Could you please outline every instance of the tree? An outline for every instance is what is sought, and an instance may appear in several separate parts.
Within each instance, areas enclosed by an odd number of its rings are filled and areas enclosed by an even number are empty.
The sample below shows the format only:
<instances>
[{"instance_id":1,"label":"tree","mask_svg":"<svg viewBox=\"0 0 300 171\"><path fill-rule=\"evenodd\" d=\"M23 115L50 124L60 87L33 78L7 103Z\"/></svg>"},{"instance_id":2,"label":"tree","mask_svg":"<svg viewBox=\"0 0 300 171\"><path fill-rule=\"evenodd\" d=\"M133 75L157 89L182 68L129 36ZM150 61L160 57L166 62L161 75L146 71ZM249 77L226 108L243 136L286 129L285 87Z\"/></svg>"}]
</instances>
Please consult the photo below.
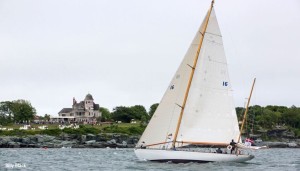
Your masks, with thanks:
<instances>
[{"instance_id":1,"label":"tree","mask_svg":"<svg viewBox=\"0 0 300 171\"><path fill-rule=\"evenodd\" d=\"M112 119L114 119L116 121L120 121L129 123L131 120L135 118L132 113L131 109L128 107L122 106L118 106L113 109L112 115Z\"/></svg>"},{"instance_id":2,"label":"tree","mask_svg":"<svg viewBox=\"0 0 300 171\"><path fill-rule=\"evenodd\" d=\"M156 104L152 104L150 107L149 114L150 119L151 118L155 112L159 104L160 103L154 103Z\"/></svg>"},{"instance_id":3,"label":"tree","mask_svg":"<svg viewBox=\"0 0 300 171\"><path fill-rule=\"evenodd\" d=\"M287 111L289 109L285 106L275 106L269 105L265 107L265 108L275 112L278 112L283 113Z\"/></svg>"},{"instance_id":4,"label":"tree","mask_svg":"<svg viewBox=\"0 0 300 171\"><path fill-rule=\"evenodd\" d=\"M0 102L0 125L5 125L12 122L12 114L11 109L10 111L11 105L12 103L9 101L3 101L5 102Z\"/></svg>"},{"instance_id":5,"label":"tree","mask_svg":"<svg viewBox=\"0 0 300 171\"><path fill-rule=\"evenodd\" d=\"M102 107L101 106L99 110L101 113L101 122L104 122L112 120L111 119L111 115L110 111L106 108Z\"/></svg>"},{"instance_id":6,"label":"tree","mask_svg":"<svg viewBox=\"0 0 300 171\"><path fill-rule=\"evenodd\" d=\"M49 114L45 114L44 116L44 120L49 121L50 121L50 115Z\"/></svg>"},{"instance_id":7,"label":"tree","mask_svg":"<svg viewBox=\"0 0 300 171\"><path fill-rule=\"evenodd\" d=\"M283 121L288 125L289 125L294 128L300 129L300 109L295 107L296 106L293 106L287 111L282 114Z\"/></svg>"},{"instance_id":8,"label":"tree","mask_svg":"<svg viewBox=\"0 0 300 171\"><path fill-rule=\"evenodd\" d=\"M145 119L145 118L148 119L149 117L146 110L144 106L140 105L134 105L136 106L127 107L123 106L119 106L114 108L112 114L112 119L114 119L116 121L120 121L129 123L132 119L138 120Z\"/></svg>"},{"instance_id":9,"label":"tree","mask_svg":"<svg viewBox=\"0 0 300 171\"><path fill-rule=\"evenodd\" d=\"M13 114L13 117L15 122L19 122L23 123L24 121L28 123L29 123L30 120L34 119L35 114L36 116L36 111L34 107L32 107L31 103L29 101L23 100L15 100L17 101L13 101L10 108Z\"/></svg>"},{"instance_id":10,"label":"tree","mask_svg":"<svg viewBox=\"0 0 300 171\"><path fill-rule=\"evenodd\" d=\"M134 118L134 119L139 120L140 120L144 117L146 119L150 118L149 117L149 116L144 106L140 105L134 105L136 106L132 106L130 107L130 111L131 111Z\"/></svg>"}]
</instances>

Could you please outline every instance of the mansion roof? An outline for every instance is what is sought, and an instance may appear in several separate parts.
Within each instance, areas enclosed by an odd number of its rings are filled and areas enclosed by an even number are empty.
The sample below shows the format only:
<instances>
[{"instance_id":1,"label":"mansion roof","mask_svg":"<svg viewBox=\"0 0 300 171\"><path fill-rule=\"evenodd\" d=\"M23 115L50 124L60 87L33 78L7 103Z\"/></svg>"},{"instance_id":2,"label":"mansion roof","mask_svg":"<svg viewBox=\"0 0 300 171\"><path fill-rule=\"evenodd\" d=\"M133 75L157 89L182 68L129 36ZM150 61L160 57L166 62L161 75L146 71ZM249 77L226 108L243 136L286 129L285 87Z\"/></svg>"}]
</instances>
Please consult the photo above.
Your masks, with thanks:
<instances>
[{"instance_id":1,"label":"mansion roof","mask_svg":"<svg viewBox=\"0 0 300 171\"><path fill-rule=\"evenodd\" d=\"M58 113L69 113L74 109L71 108L64 108Z\"/></svg>"},{"instance_id":2,"label":"mansion roof","mask_svg":"<svg viewBox=\"0 0 300 171\"><path fill-rule=\"evenodd\" d=\"M63 108L59 113L59 114L63 113L68 114L66 113L80 112L84 112L88 110L98 111L100 108L99 104L96 104L92 101L94 100L91 94L87 94L84 100L85 101L80 101L78 104L77 102L74 97L73 100L73 104L72 108ZM88 104L88 106L86 109L86 105Z\"/></svg>"},{"instance_id":3,"label":"mansion roof","mask_svg":"<svg viewBox=\"0 0 300 171\"><path fill-rule=\"evenodd\" d=\"M87 94L84 100L94 100L91 94Z\"/></svg>"},{"instance_id":4,"label":"mansion roof","mask_svg":"<svg viewBox=\"0 0 300 171\"><path fill-rule=\"evenodd\" d=\"M77 103L73 105L74 107L75 108L80 109L80 108L84 109L84 101L79 102L81 103ZM99 104L97 104L93 103L93 106L94 110L99 110L100 108Z\"/></svg>"}]
</instances>

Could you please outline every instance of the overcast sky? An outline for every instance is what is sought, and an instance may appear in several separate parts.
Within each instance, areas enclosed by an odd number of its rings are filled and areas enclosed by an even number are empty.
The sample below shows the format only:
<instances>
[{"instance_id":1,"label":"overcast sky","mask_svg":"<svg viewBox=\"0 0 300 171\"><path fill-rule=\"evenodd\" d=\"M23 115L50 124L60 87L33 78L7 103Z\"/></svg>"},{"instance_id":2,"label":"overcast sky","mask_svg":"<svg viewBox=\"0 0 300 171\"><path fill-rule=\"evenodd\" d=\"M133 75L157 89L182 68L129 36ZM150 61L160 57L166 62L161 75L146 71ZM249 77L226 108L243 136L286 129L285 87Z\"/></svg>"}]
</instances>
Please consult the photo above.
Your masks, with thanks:
<instances>
[{"instance_id":1,"label":"overcast sky","mask_svg":"<svg viewBox=\"0 0 300 171\"><path fill-rule=\"evenodd\" d=\"M96 103L111 110L116 106L144 105L148 109L151 104L159 102L191 42L209 7L211 0L87 0L0 0L0 101L23 99L29 100L36 109L38 115L50 114L55 116L63 107L71 107L73 96L79 101L83 100L87 93L91 93ZM269 105L300 106L300 0L216 0L215 8L223 38L235 100L236 106L244 106L245 99L249 94L253 78L257 77L257 83L254 91L252 104Z\"/></svg>"}]
</instances>

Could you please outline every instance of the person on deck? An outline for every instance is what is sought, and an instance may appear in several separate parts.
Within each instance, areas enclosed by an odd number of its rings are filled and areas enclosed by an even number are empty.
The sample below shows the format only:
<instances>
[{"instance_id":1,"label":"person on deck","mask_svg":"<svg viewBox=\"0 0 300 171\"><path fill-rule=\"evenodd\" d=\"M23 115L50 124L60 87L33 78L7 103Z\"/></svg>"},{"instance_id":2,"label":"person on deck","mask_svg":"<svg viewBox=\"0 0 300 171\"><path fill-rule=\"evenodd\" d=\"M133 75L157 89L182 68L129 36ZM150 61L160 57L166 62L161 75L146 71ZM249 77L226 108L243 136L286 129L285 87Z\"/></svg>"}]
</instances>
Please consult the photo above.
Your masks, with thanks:
<instances>
[{"instance_id":1,"label":"person on deck","mask_svg":"<svg viewBox=\"0 0 300 171\"><path fill-rule=\"evenodd\" d=\"M221 149L219 148L215 151L218 153L223 153Z\"/></svg>"},{"instance_id":2,"label":"person on deck","mask_svg":"<svg viewBox=\"0 0 300 171\"><path fill-rule=\"evenodd\" d=\"M143 141L140 147L142 149L146 149L146 146L144 141Z\"/></svg>"},{"instance_id":3,"label":"person on deck","mask_svg":"<svg viewBox=\"0 0 300 171\"><path fill-rule=\"evenodd\" d=\"M232 145L231 151L231 155L233 151L234 151L236 147L236 144L238 143L234 142L233 138L232 141L230 143L231 147Z\"/></svg>"},{"instance_id":4,"label":"person on deck","mask_svg":"<svg viewBox=\"0 0 300 171\"><path fill-rule=\"evenodd\" d=\"M255 142L250 138L246 138L245 141L245 145L252 146L257 146L253 143Z\"/></svg>"},{"instance_id":5,"label":"person on deck","mask_svg":"<svg viewBox=\"0 0 300 171\"><path fill-rule=\"evenodd\" d=\"M245 145L247 146L251 146L252 142L251 144L251 139L250 138L246 138L245 141Z\"/></svg>"},{"instance_id":6,"label":"person on deck","mask_svg":"<svg viewBox=\"0 0 300 171\"><path fill-rule=\"evenodd\" d=\"M164 148L167 148L167 150L170 145L171 145L172 141L172 133L171 133L167 135L166 142L166 147Z\"/></svg>"}]
</instances>

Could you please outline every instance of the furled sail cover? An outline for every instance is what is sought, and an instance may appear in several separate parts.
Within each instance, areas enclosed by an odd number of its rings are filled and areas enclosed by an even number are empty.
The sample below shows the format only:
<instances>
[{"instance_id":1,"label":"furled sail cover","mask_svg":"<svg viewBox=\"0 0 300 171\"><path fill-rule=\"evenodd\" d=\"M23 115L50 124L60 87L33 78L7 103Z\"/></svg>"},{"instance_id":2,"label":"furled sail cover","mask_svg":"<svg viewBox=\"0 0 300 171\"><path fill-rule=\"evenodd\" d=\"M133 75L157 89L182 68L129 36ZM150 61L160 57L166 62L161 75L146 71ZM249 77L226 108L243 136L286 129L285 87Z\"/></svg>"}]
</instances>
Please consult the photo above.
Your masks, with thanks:
<instances>
[{"instance_id":1,"label":"furled sail cover","mask_svg":"<svg viewBox=\"0 0 300 171\"><path fill-rule=\"evenodd\" d=\"M189 79L191 74L191 66L193 66L194 60L197 53L196 52L199 46L201 36L203 35L199 32L203 29L205 21L204 20L195 36L185 56L172 80L163 97L157 109L151 119L148 125L140 139L137 145L138 147L144 141L146 145L150 145L149 148L170 148L172 143L166 144L159 144L173 140L174 135L181 110L181 106L183 102ZM158 145L152 145L156 143Z\"/></svg>"},{"instance_id":2,"label":"furled sail cover","mask_svg":"<svg viewBox=\"0 0 300 171\"><path fill-rule=\"evenodd\" d=\"M179 132L183 141L192 142L219 143L229 143L233 139L237 140L239 134L239 130L237 118L233 100L231 85L228 72L227 63L223 46L222 38L214 10L212 9L208 24L201 49L190 89Z\"/></svg>"}]
</instances>

